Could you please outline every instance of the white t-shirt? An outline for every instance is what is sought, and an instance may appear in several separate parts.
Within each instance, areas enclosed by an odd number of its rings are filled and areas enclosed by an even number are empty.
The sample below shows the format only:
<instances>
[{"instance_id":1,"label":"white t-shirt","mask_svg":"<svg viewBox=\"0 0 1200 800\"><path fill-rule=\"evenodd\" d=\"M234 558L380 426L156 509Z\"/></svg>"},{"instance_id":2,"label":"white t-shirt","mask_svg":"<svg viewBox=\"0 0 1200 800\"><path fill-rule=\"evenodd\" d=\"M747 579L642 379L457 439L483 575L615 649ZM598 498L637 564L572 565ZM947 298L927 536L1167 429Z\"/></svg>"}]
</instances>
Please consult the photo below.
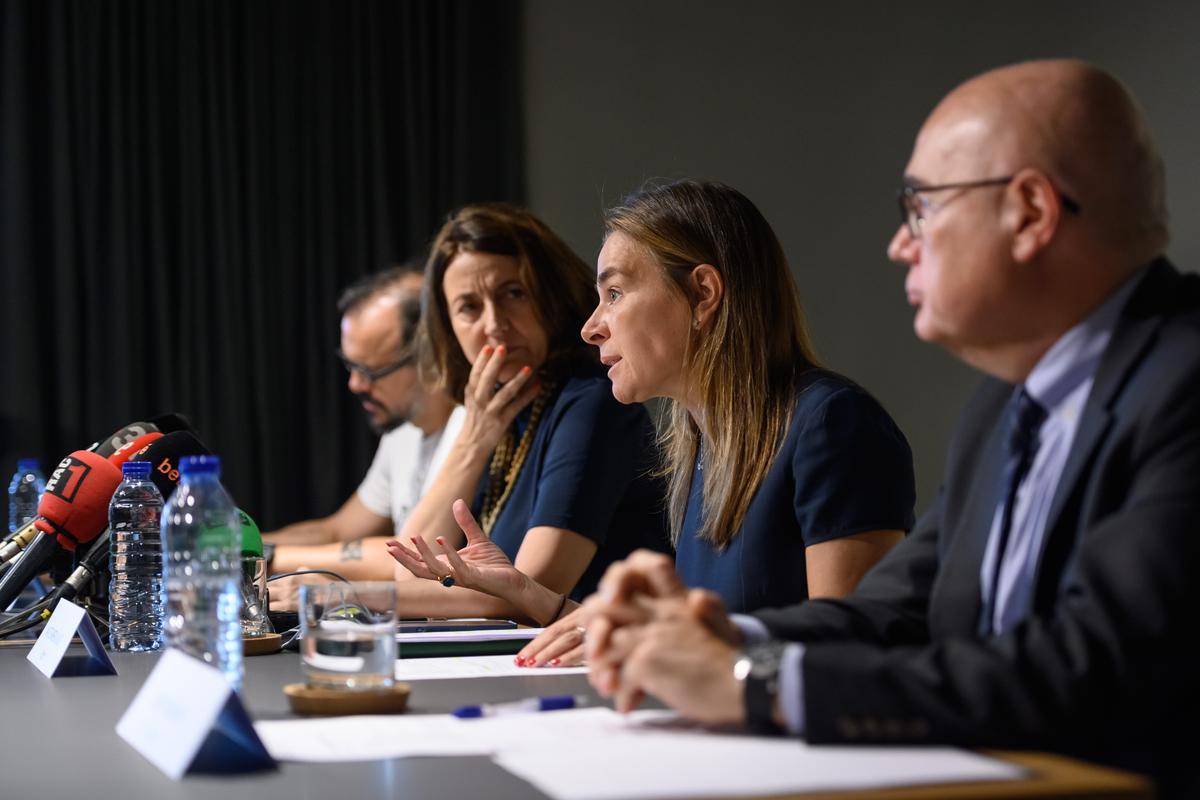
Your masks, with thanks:
<instances>
[{"instance_id":1,"label":"white t-shirt","mask_svg":"<svg viewBox=\"0 0 1200 800\"><path fill-rule=\"evenodd\" d=\"M438 472L460 431L465 415L465 409L459 405L453 411L442 430L428 435L411 423L405 423L382 437L368 473L357 490L358 497L367 509L378 515L392 518L395 532L399 533L407 517L425 492L431 480Z\"/></svg>"}]
</instances>

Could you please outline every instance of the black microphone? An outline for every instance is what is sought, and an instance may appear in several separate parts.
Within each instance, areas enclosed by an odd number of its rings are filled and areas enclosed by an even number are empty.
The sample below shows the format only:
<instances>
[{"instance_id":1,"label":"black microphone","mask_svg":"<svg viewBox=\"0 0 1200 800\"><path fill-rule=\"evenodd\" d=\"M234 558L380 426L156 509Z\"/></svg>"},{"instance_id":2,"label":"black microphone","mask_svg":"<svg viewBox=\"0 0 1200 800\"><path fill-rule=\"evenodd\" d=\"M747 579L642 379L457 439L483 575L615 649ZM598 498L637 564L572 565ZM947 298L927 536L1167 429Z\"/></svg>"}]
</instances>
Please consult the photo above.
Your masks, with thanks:
<instances>
[{"instance_id":1,"label":"black microphone","mask_svg":"<svg viewBox=\"0 0 1200 800\"><path fill-rule=\"evenodd\" d=\"M94 576L100 572L108 564L110 531L106 529L95 541L73 571L64 582L47 593L39 603L47 603L45 614L52 613L61 599L74 600L88 585Z\"/></svg>"},{"instance_id":2,"label":"black microphone","mask_svg":"<svg viewBox=\"0 0 1200 800\"><path fill-rule=\"evenodd\" d=\"M7 610L30 582L61 549L53 537L40 532L32 543L25 550L0 580L0 609Z\"/></svg>"},{"instance_id":3,"label":"black microphone","mask_svg":"<svg viewBox=\"0 0 1200 800\"><path fill-rule=\"evenodd\" d=\"M189 433L198 438L199 434L186 416L177 412L173 412L151 418L150 423L156 426L158 430L165 434L177 432L181 431Z\"/></svg>"},{"instance_id":4,"label":"black microphone","mask_svg":"<svg viewBox=\"0 0 1200 800\"><path fill-rule=\"evenodd\" d=\"M151 479L159 490L165 502L176 488L180 478L179 469L182 458L195 455L210 455L211 451L195 436L185 431L175 431L151 442L139 451L130 456L129 461L149 461L151 465Z\"/></svg>"}]
</instances>

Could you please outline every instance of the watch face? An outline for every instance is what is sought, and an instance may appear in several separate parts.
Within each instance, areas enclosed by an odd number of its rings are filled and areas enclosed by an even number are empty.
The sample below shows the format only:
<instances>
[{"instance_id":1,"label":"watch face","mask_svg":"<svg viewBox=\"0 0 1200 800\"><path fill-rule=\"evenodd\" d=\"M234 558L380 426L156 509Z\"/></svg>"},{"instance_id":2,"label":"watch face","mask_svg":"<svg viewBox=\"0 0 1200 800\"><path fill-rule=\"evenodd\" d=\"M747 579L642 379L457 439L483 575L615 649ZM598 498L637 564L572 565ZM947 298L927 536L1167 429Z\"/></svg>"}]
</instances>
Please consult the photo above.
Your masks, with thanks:
<instances>
[{"instance_id":1,"label":"watch face","mask_svg":"<svg viewBox=\"0 0 1200 800\"><path fill-rule=\"evenodd\" d=\"M770 642L751 648L748 652L748 657L751 663L750 674L757 679L770 680L775 678L779 670L785 644L778 642Z\"/></svg>"}]
</instances>

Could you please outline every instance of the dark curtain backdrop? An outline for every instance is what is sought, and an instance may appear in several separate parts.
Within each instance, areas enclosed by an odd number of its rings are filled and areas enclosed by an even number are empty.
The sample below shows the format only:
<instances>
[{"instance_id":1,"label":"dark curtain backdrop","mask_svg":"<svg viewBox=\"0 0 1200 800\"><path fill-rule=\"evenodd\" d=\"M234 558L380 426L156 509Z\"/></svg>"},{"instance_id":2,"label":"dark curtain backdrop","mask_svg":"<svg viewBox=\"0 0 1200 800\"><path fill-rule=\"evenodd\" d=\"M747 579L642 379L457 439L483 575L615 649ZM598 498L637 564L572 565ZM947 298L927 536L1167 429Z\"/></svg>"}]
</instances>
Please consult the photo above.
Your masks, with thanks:
<instances>
[{"instance_id":1,"label":"dark curtain backdrop","mask_svg":"<svg viewBox=\"0 0 1200 800\"><path fill-rule=\"evenodd\" d=\"M222 0L115 2L104 0L6 0L0 4L0 260L3 324L0 406L0 470L6 483L19 456L38 456L49 469L61 456L130 422L166 411L184 412L225 462L225 485L264 528L333 511L365 473L375 443L333 357L338 339L335 300L345 283L422 248L450 209L467 201L521 198L518 7L510 3Z\"/></svg>"}]
</instances>

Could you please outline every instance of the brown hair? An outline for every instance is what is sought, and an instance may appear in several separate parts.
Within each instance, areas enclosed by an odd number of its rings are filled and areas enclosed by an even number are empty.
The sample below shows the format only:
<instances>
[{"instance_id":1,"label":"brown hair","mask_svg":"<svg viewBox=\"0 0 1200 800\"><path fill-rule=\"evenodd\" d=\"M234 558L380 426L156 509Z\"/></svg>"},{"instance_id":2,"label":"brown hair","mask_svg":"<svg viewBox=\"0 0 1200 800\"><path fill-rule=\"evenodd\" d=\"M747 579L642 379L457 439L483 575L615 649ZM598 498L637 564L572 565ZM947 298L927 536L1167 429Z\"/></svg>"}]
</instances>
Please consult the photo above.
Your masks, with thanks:
<instances>
[{"instance_id":1,"label":"brown hair","mask_svg":"<svg viewBox=\"0 0 1200 800\"><path fill-rule=\"evenodd\" d=\"M794 404L796 375L817 364L794 280L780 244L768 222L750 200L733 188L713 182L683 181L640 189L604 215L606 236L618 231L644 248L659 265L668 284L694 305L689 278L696 265L707 264L718 270L724 280L724 296L706 330L692 332L685 346L685 380L703 408L705 443L705 468L702 538L724 548L733 539L758 488L773 463L789 425ZM681 403L672 401L660 439L663 475L669 480L668 504L673 540L677 541L682 527L701 430Z\"/></svg>"},{"instance_id":2,"label":"brown hair","mask_svg":"<svg viewBox=\"0 0 1200 800\"><path fill-rule=\"evenodd\" d=\"M514 257L518 262L521 282L532 298L536 315L549 340L549 351L541 372L544 379L556 381L577 370L581 363L596 364L597 353L579 339L579 330L590 315L595 302L594 276L585 263L552 231L529 211L503 202L469 205L455 212L436 235L425 267L424 308L421 326L421 366L423 378L444 390L461 404L471 368L453 333L443 287L444 274L455 257L462 252L475 252Z\"/></svg>"}]
</instances>

